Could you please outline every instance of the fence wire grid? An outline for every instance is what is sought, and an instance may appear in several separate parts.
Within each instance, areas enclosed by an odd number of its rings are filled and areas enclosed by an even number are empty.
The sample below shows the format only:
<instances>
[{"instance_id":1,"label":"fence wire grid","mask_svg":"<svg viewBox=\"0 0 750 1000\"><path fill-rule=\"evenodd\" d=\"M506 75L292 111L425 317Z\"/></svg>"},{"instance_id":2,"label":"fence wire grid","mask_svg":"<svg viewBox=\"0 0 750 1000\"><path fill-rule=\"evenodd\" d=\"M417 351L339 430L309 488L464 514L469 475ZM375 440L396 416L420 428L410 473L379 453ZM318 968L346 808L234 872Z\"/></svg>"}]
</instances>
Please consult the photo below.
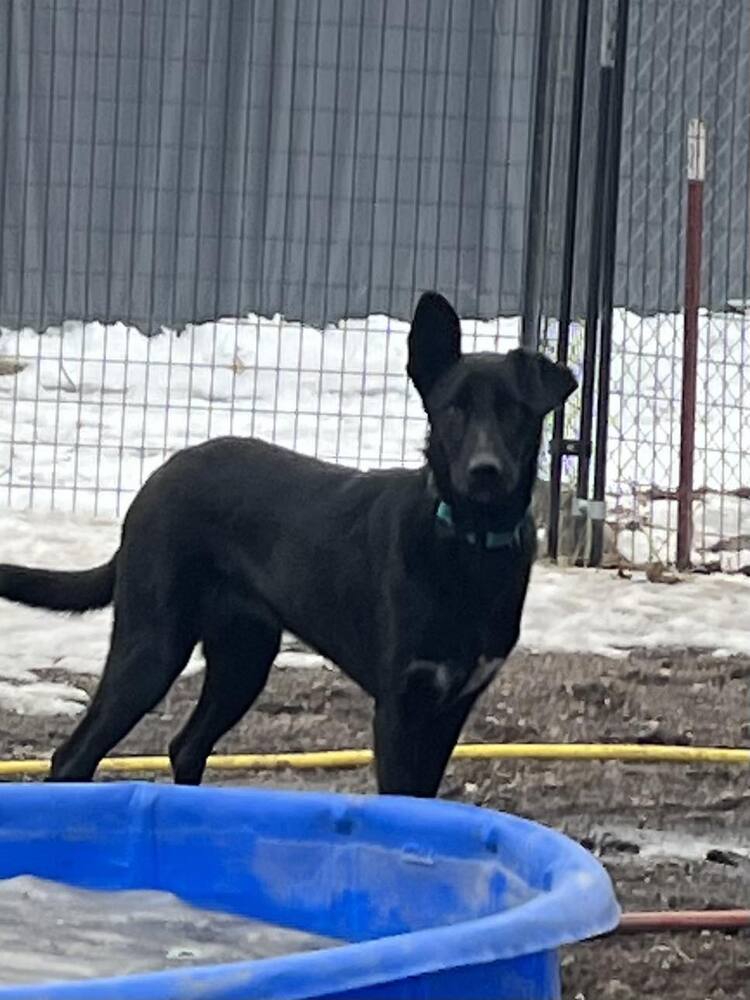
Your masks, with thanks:
<instances>
[{"instance_id":1,"label":"fence wire grid","mask_svg":"<svg viewBox=\"0 0 750 1000\"><path fill-rule=\"evenodd\" d=\"M0 53L0 485L9 507L121 517L146 476L176 449L225 433L257 435L335 461L363 467L419 463L425 427L420 405L403 372L409 313L420 290L436 286L462 313L466 349L505 350L517 344L530 291L524 261L528 256L540 29L546 17L551 35L547 172L537 308L542 349L555 353L560 286L564 164L570 137L571 42L578 0L367 0L355 5L338 0L162 0L2 0ZM607 479L609 553L636 563L674 559L682 353L685 220L685 137L688 119L701 116L708 130L696 468L694 562L726 569L750 567L750 386L747 359L750 17L742 0L630 0L621 171ZM605 4L591 0L580 206L573 295L572 364L580 373L590 220L586 200L596 115L599 32ZM575 398L567 413L569 437L578 433ZM543 454L541 495L549 461Z\"/></svg>"}]
</instances>

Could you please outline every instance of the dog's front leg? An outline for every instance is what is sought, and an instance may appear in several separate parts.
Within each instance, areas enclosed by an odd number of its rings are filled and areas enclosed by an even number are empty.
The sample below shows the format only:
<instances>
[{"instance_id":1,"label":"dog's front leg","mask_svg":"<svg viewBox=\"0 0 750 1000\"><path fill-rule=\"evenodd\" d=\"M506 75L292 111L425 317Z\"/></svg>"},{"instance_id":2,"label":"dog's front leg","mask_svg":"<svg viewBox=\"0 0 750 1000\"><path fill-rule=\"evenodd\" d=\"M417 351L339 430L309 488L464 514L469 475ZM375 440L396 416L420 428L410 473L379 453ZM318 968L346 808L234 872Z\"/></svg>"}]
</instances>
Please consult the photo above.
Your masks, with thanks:
<instances>
[{"instance_id":1,"label":"dog's front leg","mask_svg":"<svg viewBox=\"0 0 750 1000\"><path fill-rule=\"evenodd\" d=\"M377 703L375 714L374 733L377 783L379 793L431 797L436 795L447 764L475 698L468 695L439 710L435 705L415 706L412 699L403 697L390 698Z\"/></svg>"}]
</instances>

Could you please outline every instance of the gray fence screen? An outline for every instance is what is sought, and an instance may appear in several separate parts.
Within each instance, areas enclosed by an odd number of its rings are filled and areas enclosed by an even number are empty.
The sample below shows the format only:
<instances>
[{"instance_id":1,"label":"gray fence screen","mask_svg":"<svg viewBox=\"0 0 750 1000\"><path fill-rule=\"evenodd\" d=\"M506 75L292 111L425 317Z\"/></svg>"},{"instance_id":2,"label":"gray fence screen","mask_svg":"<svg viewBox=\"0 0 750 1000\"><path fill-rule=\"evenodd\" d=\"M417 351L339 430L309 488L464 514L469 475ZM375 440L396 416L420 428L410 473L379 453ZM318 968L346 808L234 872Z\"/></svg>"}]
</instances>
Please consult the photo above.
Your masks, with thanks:
<instances>
[{"instance_id":1,"label":"gray fence screen","mask_svg":"<svg viewBox=\"0 0 750 1000\"><path fill-rule=\"evenodd\" d=\"M750 169L750 5L740 0L631 0L625 85L614 304L641 314L678 311L683 303L686 200L686 137L688 120L701 117L709 131L704 225L703 306L721 311L730 300L748 296L749 175ZM547 257L548 295L559 272L573 49L573 23L576 5L566 1L558 35L561 42L557 75L557 104L553 110L553 148ZM591 3L583 143L575 313L582 315L590 201L587 192L593 170L598 92L597 83L602 3ZM555 315L556 298L545 302L547 312Z\"/></svg>"},{"instance_id":2,"label":"gray fence screen","mask_svg":"<svg viewBox=\"0 0 750 1000\"><path fill-rule=\"evenodd\" d=\"M3 86L3 222L1 323L42 328L65 317L127 321L146 331L229 315L282 313L318 326L345 315L408 314L416 287L440 285L467 310L488 315L519 311L536 4L408 0L238 0L5 0L0 57L7 71Z\"/></svg>"},{"instance_id":3,"label":"gray fence screen","mask_svg":"<svg viewBox=\"0 0 750 1000\"><path fill-rule=\"evenodd\" d=\"M229 316L277 313L315 325L378 313L406 319L418 290L434 285L454 297L462 315L484 318L521 312L537 22L541 11L552 12L555 55L550 197L544 311L554 314L556 306L574 2L543 4L522 0L75 0L3 0L0 4L0 189L3 193L0 255L0 324L42 330L67 318L128 322L146 332ZM636 311L675 310L680 301L681 226L685 121L701 113L715 138L711 145L705 301L714 308L743 295L747 269L746 230L750 16L743 0L643 0L632 5L623 150L617 302ZM597 88L588 87L585 145L593 141ZM593 26L590 71L595 79L599 37ZM582 310L583 266L577 268L576 313ZM582 184L585 191L593 157L584 155ZM585 240L579 240L579 263L585 261Z\"/></svg>"}]
</instances>

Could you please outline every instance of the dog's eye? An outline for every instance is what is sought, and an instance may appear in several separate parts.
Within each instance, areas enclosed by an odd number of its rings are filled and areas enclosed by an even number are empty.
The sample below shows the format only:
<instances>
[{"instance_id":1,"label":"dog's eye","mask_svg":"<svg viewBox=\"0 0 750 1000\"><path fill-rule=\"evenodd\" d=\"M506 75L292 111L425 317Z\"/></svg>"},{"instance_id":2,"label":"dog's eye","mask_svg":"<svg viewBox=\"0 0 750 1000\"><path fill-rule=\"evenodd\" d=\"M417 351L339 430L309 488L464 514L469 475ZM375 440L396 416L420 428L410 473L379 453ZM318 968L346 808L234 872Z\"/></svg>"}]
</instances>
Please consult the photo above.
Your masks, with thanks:
<instances>
[{"instance_id":1,"label":"dog's eye","mask_svg":"<svg viewBox=\"0 0 750 1000\"><path fill-rule=\"evenodd\" d=\"M459 439L463 432L465 420L465 415L459 406L452 405L445 408L442 413L442 422L443 434L449 439Z\"/></svg>"}]
</instances>

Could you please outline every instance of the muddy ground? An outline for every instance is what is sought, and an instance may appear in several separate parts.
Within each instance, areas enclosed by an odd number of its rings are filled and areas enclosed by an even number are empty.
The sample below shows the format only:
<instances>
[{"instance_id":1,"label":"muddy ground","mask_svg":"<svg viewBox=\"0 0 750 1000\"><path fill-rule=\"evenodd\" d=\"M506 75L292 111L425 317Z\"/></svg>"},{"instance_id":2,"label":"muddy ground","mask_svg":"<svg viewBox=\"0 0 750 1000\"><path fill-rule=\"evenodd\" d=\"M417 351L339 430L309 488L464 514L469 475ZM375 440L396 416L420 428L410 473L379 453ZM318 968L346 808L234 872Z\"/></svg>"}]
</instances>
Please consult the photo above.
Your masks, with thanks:
<instances>
[{"instance_id":1,"label":"muddy ground","mask_svg":"<svg viewBox=\"0 0 750 1000\"><path fill-rule=\"evenodd\" d=\"M643 765L611 763L461 762L450 767L441 792L446 797L513 812L549 824L590 846L608 867L625 910L750 906L750 768L721 766ZM684 651L634 655L618 661L592 657L515 655L475 709L463 738L484 741L636 741L684 744L747 745L750 741L750 658L728 660ZM564 950L563 959L564 996L569 1000L631 1000L654 997L688 1000L750 1000L750 931L733 934L705 933L660 934L602 940ZM256 707L216 749L220 751L274 751L369 746L371 711L367 698L337 672L318 669L277 669ZM180 680L164 704L143 721L119 749L127 753L161 753L196 697L200 678ZM48 752L72 729L69 718L35 718L0 712L0 752L3 757L26 757ZM281 772L234 775L232 782L361 792L374 790L371 772L366 769L335 772ZM76 683L93 691L95 679L75 677ZM215 773L208 780L226 782L226 775Z\"/></svg>"}]
</instances>

